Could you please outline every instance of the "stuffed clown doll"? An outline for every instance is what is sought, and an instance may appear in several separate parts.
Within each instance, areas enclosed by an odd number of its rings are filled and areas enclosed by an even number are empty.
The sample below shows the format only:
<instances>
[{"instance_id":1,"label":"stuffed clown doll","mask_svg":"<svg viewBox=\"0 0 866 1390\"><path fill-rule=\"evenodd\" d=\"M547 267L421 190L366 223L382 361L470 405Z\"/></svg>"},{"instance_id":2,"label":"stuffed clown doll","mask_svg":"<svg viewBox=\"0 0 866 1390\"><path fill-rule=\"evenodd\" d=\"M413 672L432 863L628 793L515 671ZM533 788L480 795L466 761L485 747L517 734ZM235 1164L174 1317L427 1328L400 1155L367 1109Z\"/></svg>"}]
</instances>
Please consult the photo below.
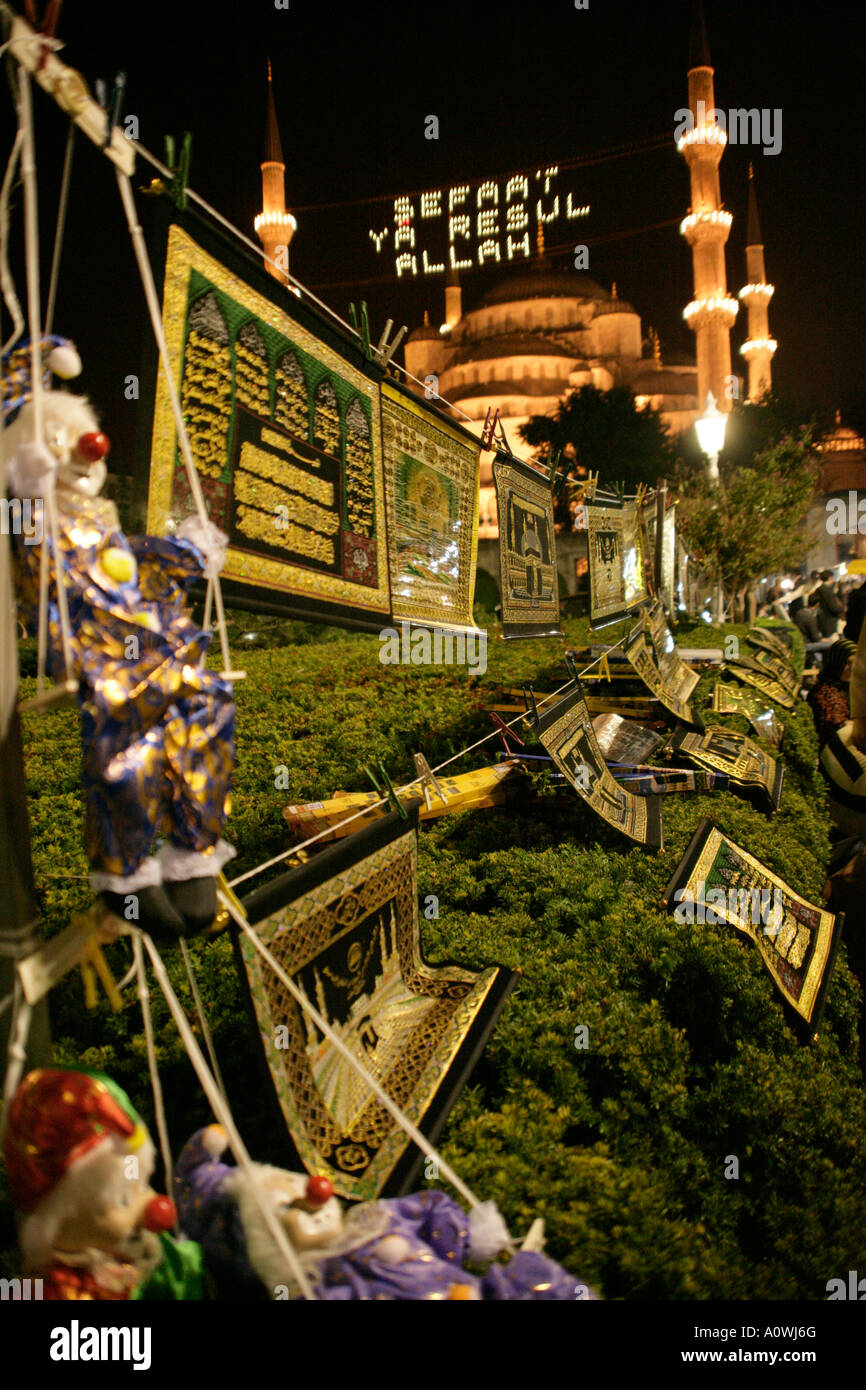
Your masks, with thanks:
<instances>
[{"instance_id":1,"label":"stuffed clown doll","mask_svg":"<svg viewBox=\"0 0 866 1390\"><path fill-rule=\"evenodd\" d=\"M210 640L183 611L184 596L195 580L216 575L224 562L226 538L212 523L191 517L172 538L127 537L120 529L114 504L102 496L109 444L87 399L59 389L44 392L42 437L34 440L34 411L29 374L29 347L17 348L4 362L3 451L7 489L18 499L44 499L50 489L56 504L61 570L69 612L72 677L77 680L82 732L87 847L93 888L117 916L132 921L158 938L173 939L208 927L216 912L216 875L234 851L221 836L229 808L235 706L230 685L201 664ZM46 515L40 545L15 538L19 605L33 627L38 620L41 548L49 549L48 645L50 669L58 680L64 673L53 547ZM69 378L81 369L76 350L67 340L48 338L41 343L47 368Z\"/></svg>"},{"instance_id":2,"label":"stuffed clown doll","mask_svg":"<svg viewBox=\"0 0 866 1390\"><path fill-rule=\"evenodd\" d=\"M151 1138L122 1089L102 1074L59 1070L34 1070L25 1077L11 1101L3 1148L12 1199L19 1219L19 1242L26 1276L42 1279L42 1298L56 1300L196 1299L203 1298L201 1249L192 1242L173 1240L168 1233L178 1220L174 1203L149 1187L155 1157Z\"/></svg>"},{"instance_id":3,"label":"stuffed clown doll","mask_svg":"<svg viewBox=\"0 0 866 1390\"><path fill-rule=\"evenodd\" d=\"M236 1294L243 1289L249 1297L258 1279L258 1295L284 1300L298 1294L292 1273L269 1231L253 1188L271 1204L292 1244L319 1300L482 1301L570 1300L595 1297L586 1287L538 1250L521 1249L504 1264L490 1262L512 1245L507 1229L494 1203L487 1202L467 1213L445 1192L428 1190L406 1197L362 1203L345 1213L329 1180L255 1163L253 1177L221 1161L228 1139L219 1124L194 1133L182 1151L175 1169L175 1195L182 1229L203 1248L206 1267L220 1289ZM489 1266L483 1275L465 1268L469 1264Z\"/></svg>"}]
</instances>

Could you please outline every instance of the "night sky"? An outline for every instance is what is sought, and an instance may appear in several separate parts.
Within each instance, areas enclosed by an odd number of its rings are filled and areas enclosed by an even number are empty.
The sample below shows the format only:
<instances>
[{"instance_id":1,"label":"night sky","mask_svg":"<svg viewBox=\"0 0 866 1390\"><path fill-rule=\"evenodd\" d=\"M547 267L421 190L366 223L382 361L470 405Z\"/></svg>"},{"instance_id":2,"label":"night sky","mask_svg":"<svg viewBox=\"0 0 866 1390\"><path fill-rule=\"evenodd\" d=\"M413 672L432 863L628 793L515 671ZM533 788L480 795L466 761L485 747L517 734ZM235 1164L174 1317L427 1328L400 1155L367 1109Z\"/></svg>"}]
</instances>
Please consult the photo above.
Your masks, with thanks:
<instances>
[{"instance_id":1,"label":"night sky","mask_svg":"<svg viewBox=\"0 0 866 1390\"><path fill-rule=\"evenodd\" d=\"M585 221L559 225L547 242L557 269L573 265L573 244L589 244L589 275L627 300L660 335L663 355L695 351L681 311L692 295L690 252L677 227L689 204L688 170L673 146L675 111L686 105L690 5L590 1L586 11L565 0L520 4L331 5L295 0L283 11L267 0L217 6L152 0L140 6L66 0L61 18L62 58L93 82L123 69L128 75L126 111L139 116L141 142L162 157L164 133L193 132L191 185L245 231L260 207L267 57L273 62L275 96L286 160L287 201L300 223L291 250L291 271L345 316L348 300L366 298L376 338L387 317L414 327L428 308L434 325L444 318L443 278L395 278L392 256L376 257L367 229L393 223L391 195L503 176L667 136L665 145L560 172L558 188L593 209ZM708 1L706 12L718 107L782 110L780 153L729 143L720 167L722 198L735 217L727 249L728 290L735 295L745 281L744 242L749 160L755 167L768 279L775 285L769 328L778 341L773 385L807 410L842 411L843 420L865 430L864 333L863 42L851 9ZM55 328L76 338L86 362L84 381L115 440L113 467L126 472L117 448L130 449L137 406L123 399L123 377L138 368L145 313L111 168L83 137L77 141L72 196ZM46 288L65 121L38 89L35 94ZM465 309L511 269L500 265L463 275ZM734 362L743 371L744 309L732 336ZM439 140L424 139L425 116L439 117ZM330 211L321 204L362 200Z\"/></svg>"}]
</instances>

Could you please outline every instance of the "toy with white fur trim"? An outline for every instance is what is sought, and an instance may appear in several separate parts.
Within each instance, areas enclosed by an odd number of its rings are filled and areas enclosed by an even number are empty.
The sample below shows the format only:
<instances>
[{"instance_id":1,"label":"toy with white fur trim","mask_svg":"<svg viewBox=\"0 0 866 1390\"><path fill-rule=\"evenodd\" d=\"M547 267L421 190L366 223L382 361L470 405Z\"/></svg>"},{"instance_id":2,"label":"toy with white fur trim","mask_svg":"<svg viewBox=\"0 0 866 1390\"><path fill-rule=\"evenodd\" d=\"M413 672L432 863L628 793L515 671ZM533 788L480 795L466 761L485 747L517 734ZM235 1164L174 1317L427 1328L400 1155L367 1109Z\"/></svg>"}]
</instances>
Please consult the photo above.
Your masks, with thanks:
<instances>
[{"instance_id":1,"label":"toy with white fur trim","mask_svg":"<svg viewBox=\"0 0 866 1390\"><path fill-rule=\"evenodd\" d=\"M12 1199L19 1217L19 1241L25 1275L42 1279L44 1298L61 1300L138 1298L151 1287L155 1296L202 1297L200 1251L190 1243L172 1242L167 1233L178 1219L174 1204L149 1186L156 1156L150 1136L122 1090L101 1074L44 1068L27 1074L11 1101L4 1150ZM170 1249L171 1271L162 1269Z\"/></svg>"},{"instance_id":2,"label":"toy with white fur trim","mask_svg":"<svg viewBox=\"0 0 866 1390\"><path fill-rule=\"evenodd\" d=\"M18 348L18 363L5 385L4 415L14 418L3 433L7 485L14 496L39 502L51 490L56 506L62 579L69 613L71 658L82 719L87 848L93 886L116 914L167 940L208 927L216 912L215 876L234 852L221 836L228 809L233 755L234 705L230 686L202 664L210 636L201 632L182 609L186 593L195 580L219 572L227 539L211 522L191 517L172 538L125 537L113 503L99 495L105 482L108 442L87 399L57 389L43 392L41 438L34 439L35 409L26 381L27 349ZM61 625L51 538L44 534L40 544L16 543L19 602L33 623L38 615L41 550L46 545L51 553L48 613L49 658L54 675L63 675ZM79 361L71 345L58 344L45 359L69 374Z\"/></svg>"},{"instance_id":3,"label":"toy with white fur trim","mask_svg":"<svg viewBox=\"0 0 866 1390\"><path fill-rule=\"evenodd\" d=\"M430 1190L404 1197L365 1203L344 1211L327 1180L255 1163L252 1177L222 1161L228 1138L219 1125L213 1125L193 1135L178 1158L175 1174L175 1194L182 1228L204 1248L206 1264L221 1288L235 1293L241 1283L252 1297L257 1277L259 1297L290 1298L298 1293L293 1278L264 1221L254 1188L272 1203L320 1299L459 1300L574 1299L575 1278L536 1249L518 1251L506 1264L490 1263L512 1246L508 1231L496 1206L488 1201L468 1214L445 1192ZM489 1267L483 1275L466 1268L468 1264Z\"/></svg>"}]
</instances>

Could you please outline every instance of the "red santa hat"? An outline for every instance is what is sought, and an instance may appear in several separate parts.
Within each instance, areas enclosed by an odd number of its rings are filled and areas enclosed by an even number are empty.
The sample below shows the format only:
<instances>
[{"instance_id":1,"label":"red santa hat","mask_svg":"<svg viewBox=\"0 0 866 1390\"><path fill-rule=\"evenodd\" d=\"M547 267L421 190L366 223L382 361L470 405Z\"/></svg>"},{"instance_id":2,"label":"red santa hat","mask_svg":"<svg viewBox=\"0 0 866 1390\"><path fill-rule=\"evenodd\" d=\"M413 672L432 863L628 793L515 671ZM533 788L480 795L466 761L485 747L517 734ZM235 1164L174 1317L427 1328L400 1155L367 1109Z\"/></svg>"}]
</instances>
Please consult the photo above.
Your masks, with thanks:
<instances>
[{"instance_id":1,"label":"red santa hat","mask_svg":"<svg viewBox=\"0 0 866 1390\"><path fill-rule=\"evenodd\" d=\"M4 1140L4 1153L13 1203L23 1218L19 1234L22 1251L30 1264L40 1265L50 1248L53 1237L71 1206L76 1205L90 1188L95 1196L108 1177L111 1169L133 1154L138 1155L140 1179L147 1182L154 1165L154 1150L150 1137L124 1092L107 1078L98 1074L48 1069L30 1072L24 1079L10 1104L8 1124ZM74 1173L78 1181L70 1185L69 1178Z\"/></svg>"}]
</instances>

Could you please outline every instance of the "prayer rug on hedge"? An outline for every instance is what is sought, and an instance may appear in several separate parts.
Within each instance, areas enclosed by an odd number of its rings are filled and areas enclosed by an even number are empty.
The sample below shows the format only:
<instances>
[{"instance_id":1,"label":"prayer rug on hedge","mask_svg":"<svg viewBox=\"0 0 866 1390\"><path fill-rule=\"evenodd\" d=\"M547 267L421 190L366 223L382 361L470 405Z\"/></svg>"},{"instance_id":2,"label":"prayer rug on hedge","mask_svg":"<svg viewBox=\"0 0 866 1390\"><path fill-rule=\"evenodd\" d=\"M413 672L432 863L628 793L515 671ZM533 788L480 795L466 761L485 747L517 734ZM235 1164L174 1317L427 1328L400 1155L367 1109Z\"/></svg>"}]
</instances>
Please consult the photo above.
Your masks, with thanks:
<instances>
[{"instance_id":1,"label":"prayer rug on hedge","mask_svg":"<svg viewBox=\"0 0 866 1390\"><path fill-rule=\"evenodd\" d=\"M168 229L163 292L163 323L196 468L212 520L230 537L221 581L226 596L240 606L250 596L295 616L314 617L379 630L390 612L378 381L362 353L340 338L311 309L195 222L195 240L179 219ZM194 511L166 384L161 373L153 382L155 398L149 468L148 531L158 535Z\"/></svg>"},{"instance_id":2,"label":"prayer rug on hedge","mask_svg":"<svg viewBox=\"0 0 866 1390\"><path fill-rule=\"evenodd\" d=\"M749 691L726 682L718 681L713 689L712 709L714 713L727 714L735 713L745 716L750 722L755 731L778 749L781 745L785 727L778 719L773 709L765 705L758 697Z\"/></svg>"},{"instance_id":3,"label":"prayer rug on hedge","mask_svg":"<svg viewBox=\"0 0 866 1390\"><path fill-rule=\"evenodd\" d=\"M730 841L709 819L703 819L661 899L680 922L728 923L757 943L764 964L785 1000L808 1025L813 1035L819 1025L842 930L843 918L806 901L756 858Z\"/></svg>"},{"instance_id":4,"label":"prayer rug on hedge","mask_svg":"<svg viewBox=\"0 0 866 1390\"><path fill-rule=\"evenodd\" d=\"M595 629L608 625L625 617L648 597L645 578L642 528L637 507L634 503L620 504L604 504L586 501L585 506L587 519L590 589L590 626Z\"/></svg>"},{"instance_id":5,"label":"prayer rug on hedge","mask_svg":"<svg viewBox=\"0 0 866 1390\"><path fill-rule=\"evenodd\" d=\"M762 648L758 648L751 655L741 659L741 663L767 672L771 677L779 682L791 695L796 696L801 683L789 661L775 656Z\"/></svg>"},{"instance_id":6,"label":"prayer rug on hedge","mask_svg":"<svg viewBox=\"0 0 866 1390\"><path fill-rule=\"evenodd\" d=\"M727 774L732 790L737 790L764 809L775 811L779 809L784 773L784 764L778 762L745 735L720 726L707 726L700 734L686 729L675 733L670 743L671 751L707 770Z\"/></svg>"},{"instance_id":7,"label":"prayer rug on hedge","mask_svg":"<svg viewBox=\"0 0 866 1390\"><path fill-rule=\"evenodd\" d=\"M688 701L700 677L682 661L666 621L662 604L657 601L637 621L625 640L622 650L639 677L658 700L679 719L701 728L703 723Z\"/></svg>"},{"instance_id":8,"label":"prayer rug on hedge","mask_svg":"<svg viewBox=\"0 0 866 1390\"><path fill-rule=\"evenodd\" d=\"M506 638L560 636L558 588L553 500L548 480L538 468L499 451L492 465L498 512L500 580L503 631Z\"/></svg>"},{"instance_id":9,"label":"prayer rug on hedge","mask_svg":"<svg viewBox=\"0 0 866 1390\"><path fill-rule=\"evenodd\" d=\"M791 648L777 633L770 629L761 627L753 627L748 631L746 639L749 644L757 648L763 648L787 664L791 665Z\"/></svg>"},{"instance_id":10,"label":"prayer rug on hedge","mask_svg":"<svg viewBox=\"0 0 866 1390\"><path fill-rule=\"evenodd\" d=\"M388 550L393 615L396 620L476 630L473 615L479 506L479 440L410 392L386 381L380 388L388 522Z\"/></svg>"},{"instance_id":11,"label":"prayer rug on hedge","mask_svg":"<svg viewBox=\"0 0 866 1390\"><path fill-rule=\"evenodd\" d=\"M264 944L348 1048L413 1123L434 1143L448 1112L480 1054L516 977L503 968L468 969L454 963L427 965L420 950L417 869L417 803L403 820L396 811L335 845L244 899L244 910ZM238 944L267 1066L295 1154L307 1171L329 1177L339 1197L368 1200L414 1188L424 1158L369 1087L297 1003L243 933Z\"/></svg>"},{"instance_id":12,"label":"prayer rug on hedge","mask_svg":"<svg viewBox=\"0 0 866 1390\"><path fill-rule=\"evenodd\" d=\"M726 668L736 679L757 689L766 700L789 709L794 707L796 697L767 671L746 657L737 662L727 663Z\"/></svg>"},{"instance_id":13,"label":"prayer rug on hedge","mask_svg":"<svg viewBox=\"0 0 866 1390\"><path fill-rule=\"evenodd\" d=\"M608 768L598 742L580 682L576 681L573 688L538 720L538 736L556 766L578 794L602 818L617 829L649 850L661 850L663 842L661 808L657 798L635 796L619 785Z\"/></svg>"}]
</instances>

